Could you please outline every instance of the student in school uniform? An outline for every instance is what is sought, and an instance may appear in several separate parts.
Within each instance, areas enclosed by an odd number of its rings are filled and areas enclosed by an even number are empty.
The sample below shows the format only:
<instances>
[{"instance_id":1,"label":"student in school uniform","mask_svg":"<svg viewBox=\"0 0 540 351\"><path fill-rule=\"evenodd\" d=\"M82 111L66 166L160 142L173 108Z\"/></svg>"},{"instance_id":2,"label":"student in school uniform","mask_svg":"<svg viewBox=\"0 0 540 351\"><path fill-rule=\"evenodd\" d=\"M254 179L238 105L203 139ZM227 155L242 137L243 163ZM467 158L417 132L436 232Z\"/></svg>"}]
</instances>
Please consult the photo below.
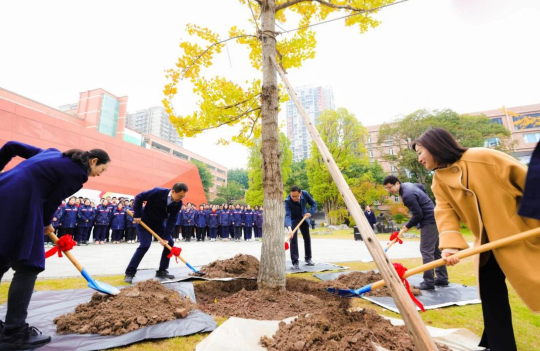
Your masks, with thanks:
<instances>
[{"instance_id":1,"label":"student in school uniform","mask_svg":"<svg viewBox=\"0 0 540 351\"><path fill-rule=\"evenodd\" d=\"M217 206L213 205L215 206L212 206L212 210L208 213L208 223L209 233L208 237L211 242L216 241L218 227L219 219L219 215L217 211Z\"/></svg>"},{"instance_id":2,"label":"student in school uniform","mask_svg":"<svg viewBox=\"0 0 540 351\"><path fill-rule=\"evenodd\" d=\"M230 220L229 231L229 235L231 239L234 239L234 211L235 209L233 205L231 204L228 209L229 211Z\"/></svg>"},{"instance_id":3,"label":"student in school uniform","mask_svg":"<svg viewBox=\"0 0 540 351\"><path fill-rule=\"evenodd\" d=\"M254 213L250 206L248 204L244 213L244 239L247 241L252 241L252 231L254 224L255 218Z\"/></svg>"},{"instance_id":4,"label":"student in school uniform","mask_svg":"<svg viewBox=\"0 0 540 351\"><path fill-rule=\"evenodd\" d=\"M234 241L239 243L242 233L243 214L242 212L239 204L237 204L235 209L233 210L232 215L232 224L234 227Z\"/></svg>"},{"instance_id":5,"label":"student in school uniform","mask_svg":"<svg viewBox=\"0 0 540 351\"><path fill-rule=\"evenodd\" d=\"M182 228L183 226L183 213L185 209L185 206L182 206L181 210L178 215L177 220L175 224L175 227L172 234L174 243L175 242L179 242L180 241L179 237L181 233L182 239L184 239L184 236Z\"/></svg>"},{"instance_id":6,"label":"student in school uniform","mask_svg":"<svg viewBox=\"0 0 540 351\"><path fill-rule=\"evenodd\" d=\"M218 222L217 233L217 237L220 241L221 239L222 228L221 226L220 219L221 213L223 210L223 205L219 205L221 206L217 206L216 211L216 212L218 215Z\"/></svg>"},{"instance_id":7,"label":"student in school uniform","mask_svg":"<svg viewBox=\"0 0 540 351\"><path fill-rule=\"evenodd\" d=\"M204 210L208 221L208 216L211 211L211 209L209 205L207 204L204 205ZM205 238L209 239L209 229L208 222L205 228L205 231L203 237L203 241Z\"/></svg>"},{"instance_id":8,"label":"student in school uniform","mask_svg":"<svg viewBox=\"0 0 540 351\"><path fill-rule=\"evenodd\" d=\"M115 208L112 213L111 227L112 231L112 244L120 244L125 227L126 217L126 213L122 203L123 202L119 202Z\"/></svg>"},{"instance_id":9,"label":"student in school uniform","mask_svg":"<svg viewBox=\"0 0 540 351\"><path fill-rule=\"evenodd\" d=\"M260 206L259 209L258 213L255 219L255 225L256 237L258 241L262 241L262 235L263 235L262 231L264 220L263 210L263 206Z\"/></svg>"},{"instance_id":10,"label":"student in school uniform","mask_svg":"<svg viewBox=\"0 0 540 351\"><path fill-rule=\"evenodd\" d=\"M109 202L106 199L97 207L94 222L95 227L94 232L94 239L96 245L100 244L102 245L104 244L111 218Z\"/></svg>"},{"instance_id":11,"label":"student in school uniform","mask_svg":"<svg viewBox=\"0 0 540 351\"><path fill-rule=\"evenodd\" d=\"M86 199L81 207L79 208L77 216L77 235L75 241L80 245L89 245L87 243L95 214L95 210L91 207L89 199Z\"/></svg>"},{"instance_id":12,"label":"student in school uniform","mask_svg":"<svg viewBox=\"0 0 540 351\"><path fill-rule=\"evenodd\" d=\"M197 242L199 242L204 241L204 237L207 224L207 214L204 208L204 205L200 205L199 209L195 214L195 222L197 227L196 238Z\"/></svg>"},{"instance_id":13,"label":"student in school uniform","mask_svg":"<svg viewBox=\"0 0 540 351\"><path fill-rule=\"evenodd\" d=\"M195 224L195 211L193 211L191 204L186 205L186 209L183 214L183 218L182 222L183 226L183 231L185 231L184 236L186 242L190 242L193 235L193 232Z\"/></svg>"},{"instance_id":14,"label":"student in school uniform","mask_svg":"<svg viewBox=\"0 0 540 351\"><path fill-rule=\"evenodd\" d=\"M52 221L52 225L55 231L55 235L59 236L58 235L59 228L60 224L60 220L63 214L63 208L64 208L63 204L61 204L54 213ZM47 236L45 236L45 243L47 247L51 247L54 246L51 239Z\"/></svg>"},{"instance_id":15,"label":"student in school uniform","mask_svg":"<svg viewBox=\"0 0 540 351\"><path fill-rule=\"evenodd\" d=\"M136 237L137 224L135 222L132 216L129 215L126 210L126 225L125 229L126 235L126 241L129 245L135 243ZM128 210L133 211L132 202L126 200L127 205L126 205L125 209Z\"/></svg>"},{"instance_id":16,"label":"student in school uniform","mask_svg":"<svg viewBox=\"0 0 540 351\"><path fill-rule=\"evenodd\" d=\"M58 238L68 234L75 236L75 230L77 222L77 217L78 209L75 203L76 197L70 197L68 202L64 208L62 216L60 220L59 233Z\"/></svg>"},{"instance_id":17,"label":"student in school uniform","mask_svg":"<svg viewBox=\"0 0 540 351\"><path fill-rule=\"evenodd\" d=\"M222 241L228 241L229 237L229 229L231 222L231 214L228 208L225 208L221 211L219 219L221 227L221 237Z\"/></svg>"}]
</instances>

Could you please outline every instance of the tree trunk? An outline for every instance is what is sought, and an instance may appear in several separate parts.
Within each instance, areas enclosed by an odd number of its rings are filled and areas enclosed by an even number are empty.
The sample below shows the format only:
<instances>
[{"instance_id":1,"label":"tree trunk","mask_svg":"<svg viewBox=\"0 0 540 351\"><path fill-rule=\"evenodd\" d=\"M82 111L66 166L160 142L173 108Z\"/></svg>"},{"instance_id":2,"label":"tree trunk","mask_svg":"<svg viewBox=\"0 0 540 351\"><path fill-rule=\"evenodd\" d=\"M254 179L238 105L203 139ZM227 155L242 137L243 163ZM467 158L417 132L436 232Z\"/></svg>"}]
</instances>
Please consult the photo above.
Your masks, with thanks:
<instances>
[{"instance_id":1,"label":"tree trunk","mask_svg":"<svg viewBox=\"0 0 540 351\"><path fill-rule=\"evenodd\" d=\"M262 145L261 149L262 155L264 202L265 218L263 226L264 233L261 254L261 259L258 280L258 289L285 290L285 261L284 238L284 219L283 188L280 161L278 119L278 87L276 70L271 60L276 57L275 19L275 0L265 0L261 6L261 29L260 38L262 42L262 66L263 74L261 119L262 123Z\"/></svg>"}]
</instances>

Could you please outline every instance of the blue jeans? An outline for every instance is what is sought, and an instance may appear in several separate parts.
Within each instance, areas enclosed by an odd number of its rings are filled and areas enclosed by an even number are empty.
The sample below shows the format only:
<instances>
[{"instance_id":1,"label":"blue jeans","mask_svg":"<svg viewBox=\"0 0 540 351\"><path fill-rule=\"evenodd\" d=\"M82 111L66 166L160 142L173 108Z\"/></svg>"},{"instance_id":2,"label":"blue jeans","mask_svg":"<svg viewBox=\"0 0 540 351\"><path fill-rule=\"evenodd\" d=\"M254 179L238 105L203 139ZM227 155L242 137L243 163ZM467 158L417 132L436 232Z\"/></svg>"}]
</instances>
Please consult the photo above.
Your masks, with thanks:
<instances>
[{"instance_id":1,"label":"blue jeans","mask_svg":"<svg viewBox=\"0 0 540 351\"><path fill-rule=\"evenodd\" d=\"M138 266L142 260L149 248L152 240L152 235L145 229L141 226L137 226L138 231L140 244L136 250L125 272L126 275L135 275L137 271ZM158 235L164 240L168 241L168 244L172 247L174 244L170 233L166 233L165 228L159 226L155 227L151 227L157 235ZM169 266L170 259L166 257L170 253L168 249L164 247L160 261L159 270L166 270Z\"/></svg>"}]
</instances>

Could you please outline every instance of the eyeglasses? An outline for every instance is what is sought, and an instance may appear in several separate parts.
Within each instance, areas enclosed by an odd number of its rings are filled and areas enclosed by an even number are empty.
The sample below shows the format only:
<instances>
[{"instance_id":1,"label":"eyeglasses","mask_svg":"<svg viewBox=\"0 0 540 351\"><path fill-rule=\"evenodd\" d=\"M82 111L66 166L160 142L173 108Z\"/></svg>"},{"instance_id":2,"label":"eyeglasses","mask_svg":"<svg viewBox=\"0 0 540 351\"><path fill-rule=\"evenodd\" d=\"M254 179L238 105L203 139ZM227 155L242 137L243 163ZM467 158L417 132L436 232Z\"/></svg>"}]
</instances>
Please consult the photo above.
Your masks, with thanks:
<instances>
[{"instance_id":1,"label":"eyeglasses","mask_svg":"<svg viewBox=\"0 0 540 351\"><path fill-rule=\"evenodd\" d=\"M384 186L384 189L388 191L392 191L391 190L394 186L395 185L392 185L388 186Z\"/></svg>"}]
</instances>

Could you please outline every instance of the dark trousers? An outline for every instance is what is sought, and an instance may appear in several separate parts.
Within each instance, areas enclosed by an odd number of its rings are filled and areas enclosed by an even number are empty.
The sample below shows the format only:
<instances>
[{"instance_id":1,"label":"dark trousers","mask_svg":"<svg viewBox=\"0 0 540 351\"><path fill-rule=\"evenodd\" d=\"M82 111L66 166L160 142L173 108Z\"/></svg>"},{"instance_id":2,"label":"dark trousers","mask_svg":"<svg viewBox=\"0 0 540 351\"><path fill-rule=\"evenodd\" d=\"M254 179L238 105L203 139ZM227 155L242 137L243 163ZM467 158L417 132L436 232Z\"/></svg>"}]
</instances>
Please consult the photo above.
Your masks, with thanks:
<instances>
[{"instance_id":1,"label":"dark trousers","mask_svg":"<svg viewBox=\"0 0 540 351\"><path fill-rule=\"evenodd\" d=\"M128 241L132 241L136 240L136 235L137 227L128 227L126 230L126 240Z\"/></svg>"},{"instance_id":2,"label":"dark trousers","mask_svg":"<svg viewBox=\"0 0 540 351\"><path fill-rule=\"evenodd\" d=\"M252 227L250 226L245 226L244 229L244 239L247 240L251 239L252 237Z\"/></svg>"},{"instance_id":3,"label":"dark trousers","mask_svg":"<svg viewBox=\"0 0 540 351\"><path fill-rule=\"evenodd\" d=\"M309 229L309 225L305 222L303 222L299 229L302 234L304 242L305 259L306 261L312 258L311 246L311 242ZM299 258L298 245L298 230L294 235L290 241L290 251L291 259L293 264L298 262ZM293 223L294 227L298 223Z\"/></svg>"},{"instance_id":4,"label":"dark trousers","mask_svg":"<svg viewBox=\"0 0 540 351\"><path fill-rule=\"evenodd\" d=\"M240 226L234 226L234 239L237 240L241 239L242 233L242 227Z\"/></svg>"},{"instance_id":5,"label":"dark trousers","mask_svg":"<svg viewBox=\"0 0 540 351\"><path fill-rule=\"evenodd\" d=\"M228 239L229 237L229 226L221 226L221 238L224 239Z\"/></svg>"},{"instance_id":6,"label":"dark trousers","mask_svg":"<svg viewBox=\"0 0 540 351\"><path fill-rule=\"evenodd\" d=\"M125 272L127 276L128 275L135 275L137 271L138 266L151 245L152 235L145 229L141 226L137 227L140 243L139 247L136 250ZM174 244L170 233L166 233L165 228L161 226L151 226L151 229L155 232L172 247ZM169 253L169 250L164 246L160 262L159 270L166 270L169 266L170 259L166 257Z\"/></svg>"},{"instance_id":7,"label":"dark trousers","mask_svg":"<svg viewBox=\"0 0 540 351\"><path fill-rule=\"evenodd\" d=\"M124 230L122 229L113 229L112 232L112 241L121 241Z\"/></svg>"},{"instance_id":8,"label":"dark trousers","mask_svg":"<svg viewBox=\"0 0 540 351\"><path fill-rule=\"evenodd\" d=\"M73 236L74 238L76 234L76 232L75 228L69 228L59 227L58 230L58 238L62 237L63 236L68 234Z\"/></svg>"},{"instance_id":9,"label":"dark trousers","mask_svg":"<svg viewBox=\"0 0 540 351\"><path fill-rule=\"evenodd\" d=\"M196 235L197 241L201 240L204 241L204 239L205 227L197 227L197 230Z\"/></svg>"},{"instance_id":10,"label":"dark trousers","mask_svg":"<svg viewBox=\"0 0 540 351\"><path fill-rule=\"evenodd\" d=\"M94 237L95 241L105 241L107 234L108 230L108 226L106 225L96 225L94 229Z\"/></svg>"},{"instance_id":11,"label":"dark trousers","mask_svg":"<svg viewBox=\"0 0 540 351\"><path fill-rule=\"evenodd\" d=\"M255 238L262 238L262 227L254 227L255 234Z\"/></svg>"},{"instance_id":12,"label":"dark trousers","mask_svg":"<svg viewBox=\"0 0 540 351\"><path fill-rule=\"evenodd\" d=\"M176 225L174 228L173 233L172 232L173 239L178 239L179 237L179 235L181 227L180 225Z\"/></svg>"},{"instance_id":13,"label":"dark trousers","mask_svg":"<svg viewBox=\"0 0 540 351\"><path fill-rule=\"evenodd\" d=\"M203 240L205 236L206 237L209 238L210 236L210 230L209 226L206 226L205 229L205 235L203 236Z\"/></svg>"},{"instance_id":14,"label":"dark trousers","mask_svg":"<svg viewBox=\"0 0 540 351\"><path fill-rule=\"evenodd\" d=\"M76 231L75 241L78 243L85 241L87 241L87 237L91 228L92 227L78 227L77 226Z\"/></svg>"},{"instance_id":15,"label":"dark trousers","mask_svg":"<svg viewBox=\"0 0 540 351\"><path fill-rule=\"evenodd\" d=\"M421 227L420 244L420 249L423 261L423 265L441 258L441 251L439 248L439 233L436 224L428 224ZM445 265L435 268L436 278L440 281L448 281L448 276L447 267ZM423 273L423 279L428 284L434 284L434 270L428 270Z\"/></svg>"},{"instance_id":16,"label":"dark trousers","mask_svg":"<svg viewBox=\"0 0 540 351\"><path fill-rule=\"evenodd\" d=\"M193 226L184 226L183 228L183 232L182 232L186 241L189 242L193 236L194 228Z\"/></svg>"},{"instance_id":17,"label":"dark trousers","mask_svg":"<svg viewBox=\"0 0 540 351\"><path fill-rule=\"evenodd\" d=\"M505 282L506 278L504 273L501 269L493 253L490 251L490 256L485 265L479 268L479 283L480 295L482 302L482 308L484 323L484 331L479 345L488 348L492 351L517 351L513 329L512 319L507 287Z\"/></svg>"},{"instance_id":18,"label":"dark trousers","mask_svg":"<svg viewBox=\"0 0 540 351\"><path fill-rule=\"evenodd\" d=\"M41 271L41 269L33 267L23 266L17 261L11 260L0 255L0 281L5 273L11 268L15 271L8 293L7 310L5 324L5 329L14 329L20 327L25 324L28 313L28 309L37 276Z\"/></svg>"},{"instance_id":19,"label":"dark trousers","mask_svg":"<svg viewBox=\"0 0 540 351\"><path fill-rule=\"evenodd\" d=\"M235 234L234 227L235 229L234 225L231 224L229 227L229 234L230 238L234 238L234 232Z\"/></svg>"},{"instance_id":20,"label":"dark trousers","mask_svg":"<svg viewBox=\"0 0 540 351\"><path fill-rule=\"evenodd\" d=\"M217 230L218 228L217 227L211 228L213 227L209 227L209 238L212 239L216 239L217 235Z\"/></svg>"}]
</instances>

